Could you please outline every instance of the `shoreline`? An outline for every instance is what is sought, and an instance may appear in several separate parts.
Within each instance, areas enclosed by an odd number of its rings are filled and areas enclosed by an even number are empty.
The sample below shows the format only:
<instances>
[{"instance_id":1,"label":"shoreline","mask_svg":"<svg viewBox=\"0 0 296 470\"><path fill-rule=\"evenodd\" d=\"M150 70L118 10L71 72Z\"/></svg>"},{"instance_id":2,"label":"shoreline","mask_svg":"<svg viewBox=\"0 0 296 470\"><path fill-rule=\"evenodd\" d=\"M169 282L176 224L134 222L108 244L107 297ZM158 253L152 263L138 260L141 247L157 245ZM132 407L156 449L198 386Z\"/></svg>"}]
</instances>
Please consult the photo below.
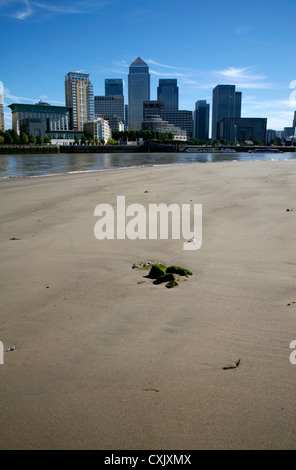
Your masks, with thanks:
<instances>
[{"instance_id":1,"label":"shoreline","mask_svg":"<svg viewBox=\"0 0 296 470\"><path fill-rule=\"evenodd\" d=\"M249 163L256 162L289 161L293 161L293 158L268 158L266 159L261 159L243 160L235 159L231 160L211 161L182 162L172 163L148 164L125 166L119 167L101 168L86 170L78 170L70 171L62 173L48 173L36 175L18 175L6 176L0 177L0 183L4 181L20 179L45 177L62 176L78 174L82 174L101 173L116 171L120 171L132 169L150 168L159 167L179 166L184 165L199 165L229 163Z\"/></svg>"},{"instance_id":2,"label":"shoreline","mask_svg":"<svg viewBox=\"0 0 296 470\"><path fill-rule=\"evenodd\" d=\"M0 442L0 449L94 449L111 450L292 449L296 449L295 382L296 367L289 362L290 342L296 338L295 281L295 187L296 161L287 159L167 165L54 175L50 178L16 178L1 186L0 282L1 286L0 340L5 346L4 363L0 367L2 376ZM182 249L184 240L97 240L94 235L94 208L101 203L115 204L117 195L125 195L127 204L203 204L203 241L200 250L187 252ZM143 271L134 270L132 265L146 259L187 268L194 274L172 289L153 284Z\"/></svg>"}]
</instances>

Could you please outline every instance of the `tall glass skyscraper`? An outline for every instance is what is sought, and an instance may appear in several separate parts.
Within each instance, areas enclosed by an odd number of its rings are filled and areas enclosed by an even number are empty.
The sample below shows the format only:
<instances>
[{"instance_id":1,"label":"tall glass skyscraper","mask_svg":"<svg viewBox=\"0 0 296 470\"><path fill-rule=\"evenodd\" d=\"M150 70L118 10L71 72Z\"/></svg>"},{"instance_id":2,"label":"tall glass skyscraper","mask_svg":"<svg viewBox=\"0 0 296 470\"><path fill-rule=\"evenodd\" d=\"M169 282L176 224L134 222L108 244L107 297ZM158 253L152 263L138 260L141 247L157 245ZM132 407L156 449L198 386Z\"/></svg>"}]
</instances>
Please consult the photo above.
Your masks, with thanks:
<instances>
[{"instance_id":1,"label":"tall glass skyscraper","mask_svg":"<svg viewBox=\"0 0 296 470\"><path fill-rule=\"evenodd\" d=\"M179 90L177 84L177 79L159 79L159 85L157 89L157 101L164 101L164 110L178 110L179 102Z\"/></svg>"},{"instance_id":2,"label":"tall glass skyscraper","mask_svg":"<svg viewBox=\"0 0 296 470\"><path fill-rule=\"evenodd\" d=\"M242 96L241 92L235 92L235 85L218 85L213 89L212 112L212 140L219 139L219 121L225 118L241 118L241 104Z\"/></svg>"},{"instance_id":3,"label":"tall glass skyscraper","mask_svg":"<svg viewBox=\"0 0 296 470\"><path fill-rule=\"evenodd\" d=\"M124 80L122 79L105 79L105 96L123 96L124 94Z\"/></svg>"},{"instance_id":4,"label":"tall glass skyscraper","mask_svg":"<svg viewBox=\"0 0 296 470\"><path fill-rule=\"evenodd\" d=\"M73 130L82 131L84 123L94 119L94 93L93 86L87 73L79 72L69 72L65 78L65 90L66 106L72 107L72 113L71 118Z\"/></svg>"},{"instance_id":5,"label":"tall glass skyscraper","mask_svg":"<svg viewBox=\"0 0 296 470\"><path fill-rule=\"evenodd\" d=\"M209 104L204 100L198 100L195 105L195 110L193 114L193 137L197 139L204 140L208 140L209 136Z\"/></svg>"},{"instance_id":6,"label":"tall glass skyscraper","mask_svg":"<svg viewBox=\"0 0 296 470\"><path fill-rule=\"evenodd\" d=\"M143 112L143 101L150 101L150 79L149 68L147 64L139 57L129 66L128 85L128 124L129 130L142 130Z\"/></svg>"}]
</instances>

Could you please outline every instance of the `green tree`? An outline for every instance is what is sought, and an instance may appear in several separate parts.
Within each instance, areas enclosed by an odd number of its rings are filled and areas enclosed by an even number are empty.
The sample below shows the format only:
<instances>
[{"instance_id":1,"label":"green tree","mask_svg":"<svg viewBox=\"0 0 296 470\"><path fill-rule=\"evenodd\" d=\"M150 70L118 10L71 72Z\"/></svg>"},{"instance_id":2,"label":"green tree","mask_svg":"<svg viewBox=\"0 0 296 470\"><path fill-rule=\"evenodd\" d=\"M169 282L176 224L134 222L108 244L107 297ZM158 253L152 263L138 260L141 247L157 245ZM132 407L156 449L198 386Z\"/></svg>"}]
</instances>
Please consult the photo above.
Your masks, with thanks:
<instances>
[{"instance_id":1,"label":"green tree","mask_svg":"<svg viewBox=\"0 0 296 470\"><path fill-rule=\"evenodd\" d=\"M51 138L47 135L45 135L44 139L44 143L49 144L51 143Z\"/></svg>"},{"instance_id":2,"label":"green tree","mask_svg":"<svg viewBox=\"0 0 296 470\"><path fill-rule=\"evenodd\" d=\"M13 144L13 139L9 131L6 131L5 133L4 140L5 144L9 144L9 145Z\"/></svg>"},{"instance_id":3,"label":"green tree","mask_svg":"<svg viewBox=\"0 0 296 470\"><path fill-rule=\"evenodd\" d=\"M29 143L29 139L27 134L23 133L21 133L20 139L22 144L25 145Z\"/></svg>"},{"instance_id":4,"label":"green tree","mask_svg":"<svg viewBox=\"0 0 296 470\"><path fill-rule=\"evenodd\" d=\"M31 133L29 137L29 143L32 144L36 144L36 140L35 136Z\"/></svg>"}]
</instances>

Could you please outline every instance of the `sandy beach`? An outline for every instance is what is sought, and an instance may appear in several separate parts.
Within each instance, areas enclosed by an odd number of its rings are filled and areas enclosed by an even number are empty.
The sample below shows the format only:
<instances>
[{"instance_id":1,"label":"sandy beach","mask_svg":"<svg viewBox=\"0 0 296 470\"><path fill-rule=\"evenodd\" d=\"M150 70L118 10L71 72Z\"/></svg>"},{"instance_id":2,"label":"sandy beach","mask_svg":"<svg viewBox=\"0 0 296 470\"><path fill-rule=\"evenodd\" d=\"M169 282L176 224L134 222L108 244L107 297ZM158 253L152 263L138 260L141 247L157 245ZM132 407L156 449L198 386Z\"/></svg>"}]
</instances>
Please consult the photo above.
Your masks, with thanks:
<instances>
[{"instance_id":1,"label":"sandy beach","mask_svg":"<svg viewBox=\"0 0 296 470\"><path fill-rule=\"evenodd\" d=\"M120 450L237 449L296 449L296 406L295 402L296 366L290 363L290 342L296 339L296 214L296 161L254 161L178 165L10 180L0 182L1 211L0 258L1 309L0 320L0 339L4 346L4 364L0 364L0 449L116 449ZM203 204L202 247L195 251L183 251L183 239L153 240L99 240L94 236L95 208L100 203L116 204L117 195L125 195L127 204ZM194 275L179 280L179 285L171 289L153 283L146 271L132 269L133 264L145 260L158 261L166 265L177 265L189 269Z\"/></svg>"}]
</instances>

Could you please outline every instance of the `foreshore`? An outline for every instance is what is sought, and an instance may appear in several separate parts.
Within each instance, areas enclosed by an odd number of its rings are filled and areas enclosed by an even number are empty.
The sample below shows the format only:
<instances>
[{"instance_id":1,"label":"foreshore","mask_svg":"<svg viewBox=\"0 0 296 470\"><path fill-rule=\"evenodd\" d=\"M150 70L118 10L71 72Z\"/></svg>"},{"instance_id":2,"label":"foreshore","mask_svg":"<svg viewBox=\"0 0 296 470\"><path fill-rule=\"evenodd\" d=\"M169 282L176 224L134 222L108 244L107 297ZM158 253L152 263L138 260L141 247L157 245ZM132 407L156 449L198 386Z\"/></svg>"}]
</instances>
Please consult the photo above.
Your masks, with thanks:
<instances>
[{"instance_id":1,"label":"foreshore","mask_svg":"<svg viewBox=\"0 0 296 470\"><path fill-rule=\"evenodd\" d=\"M0 449L102 449L107 450L296 449L295 366L290 361L290 342L296 339L295 229L296 217L296 163L292 160L188 164L8 180L0 182L1 202L0 264L1 300L0 340L4 346L4 364L0 364L1 381L0 396ZM183 250L184 239L152 240L111 239L99 240L94 236L95 206L105 203L116 206L116 196L125 196L127 204L202 204L202 247L197 250ZM154 285L146 271L133 269L133 264L146 260L185 267L194 273L187 278L180 278L177 287L168 290L164 284Z\"/></svg>"}]
</instances>

